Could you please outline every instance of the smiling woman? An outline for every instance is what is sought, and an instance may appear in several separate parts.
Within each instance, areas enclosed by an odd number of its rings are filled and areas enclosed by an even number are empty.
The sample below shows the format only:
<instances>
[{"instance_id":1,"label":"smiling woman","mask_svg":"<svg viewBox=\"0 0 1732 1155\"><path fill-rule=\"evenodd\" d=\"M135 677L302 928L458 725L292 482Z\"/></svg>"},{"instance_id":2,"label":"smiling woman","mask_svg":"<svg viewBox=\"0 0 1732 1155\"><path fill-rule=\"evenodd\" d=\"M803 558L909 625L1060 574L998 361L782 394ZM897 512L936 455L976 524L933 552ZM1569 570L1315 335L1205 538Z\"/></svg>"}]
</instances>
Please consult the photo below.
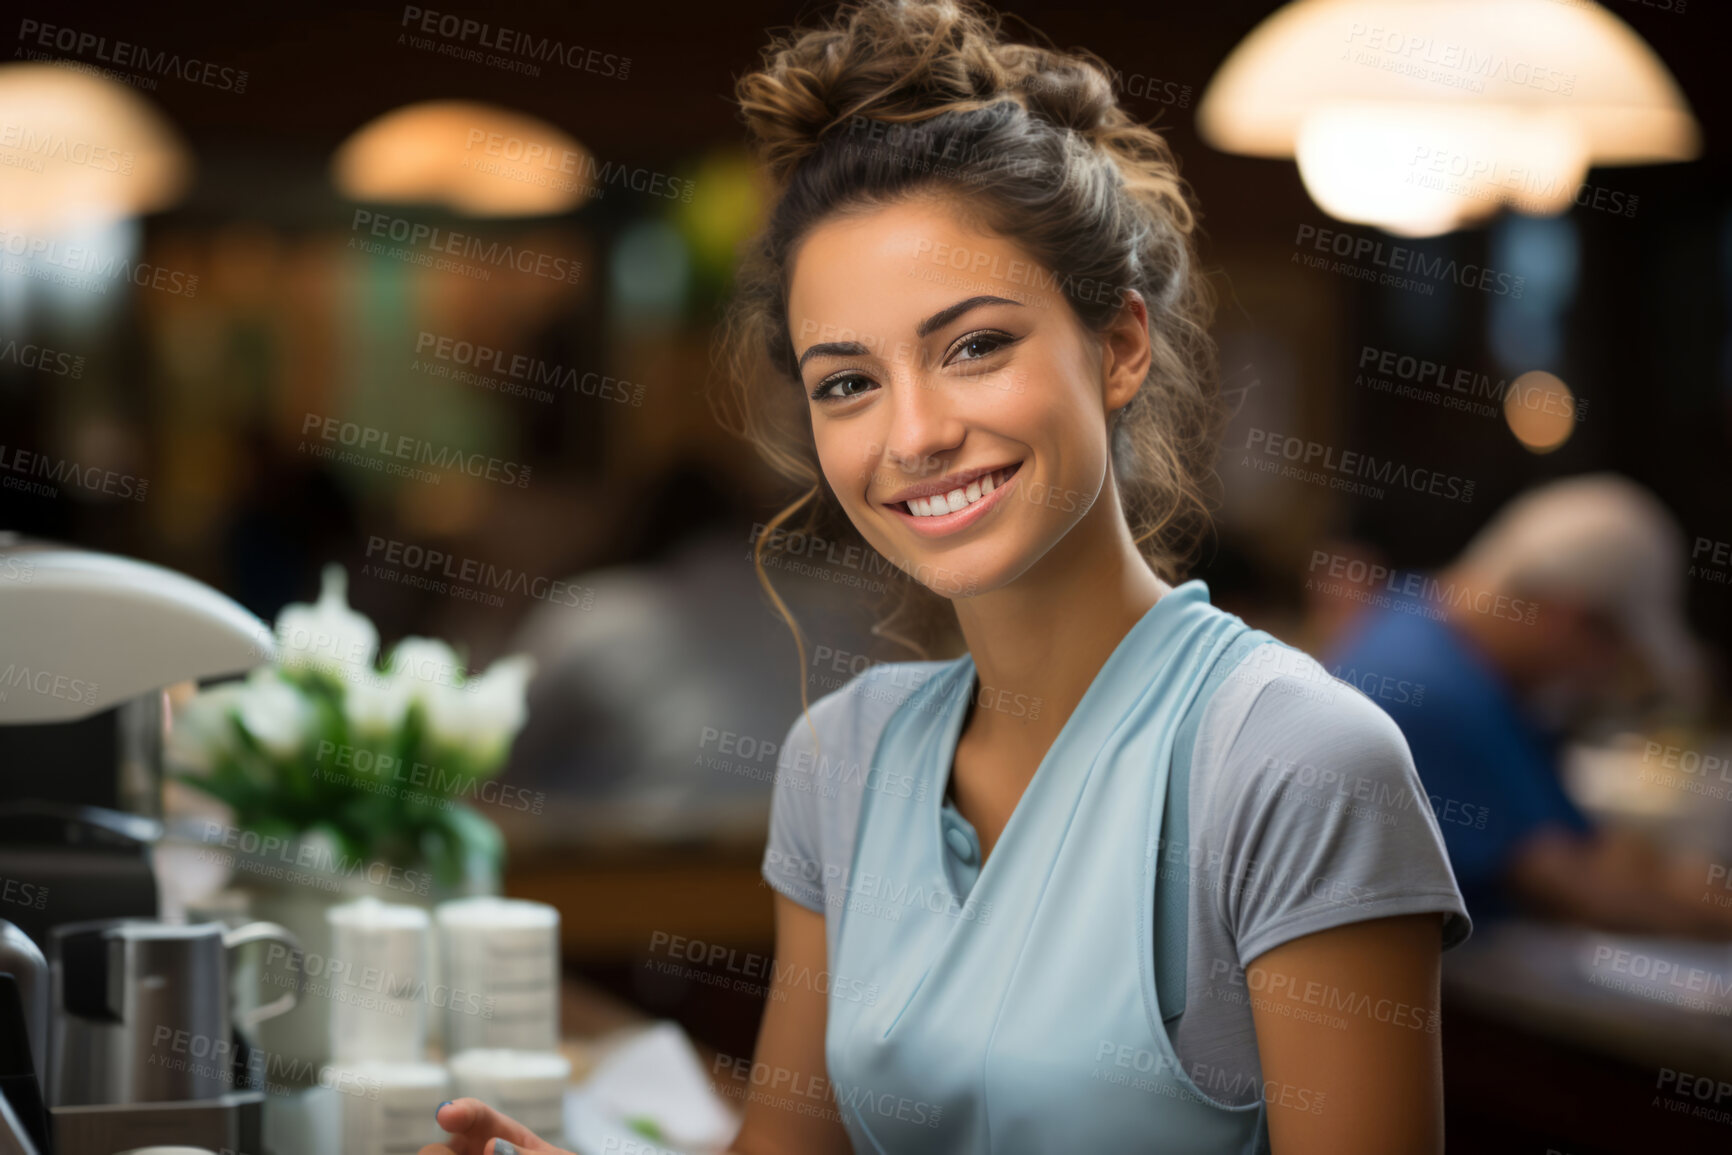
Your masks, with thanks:
<instances>
[{"instance_id":1,"label":"smiling woman","mask_svg":"<svg viewBox=\"0 0 1732 1155\"><path fill-rule=\"evenodd\" d=\"M860 975L882 993L869 1007L781 980L764 1018L753 1072L829 1079L827 1111L773 1095L751 1099L739 1152L1132 1150L1151 1144L1197 1152L1441 1151L1438 960L1471 929L1407 747L1387 717L1303 654L1211 606L1203 582L1177 583L1205 525L1222 417L1190 199L1165 140L1117 107L1106 66L1090 54L1006 43L992 11L968 4L879 2L846 8L828 26L778 39L737 87L748 126L779 195L739 273L723 345L730 371L716 411L801 490L771 523L865 543L903 574L876 629L922 656L963 649L955 660L886 663L808 707L785 741L763 874L778 893L778 972ZM762 570L762 551L799 534L760 535L759 575L804 653L799 631Z\"/></svg>"},{"instance_id":2,"label":"smiling woman","mask_svg":"<svg viewBox=\"0 0 1732 1155\"><path fill-rule=\"evenodd\" d=\"M805 708L781 745L763 876L776 893L776 961L735 1150L746 1155L1164 1150L1207 1155L1434 1155L1442 1150L1439 959L1471 926L1402 733L1376 705L1303 654L1210 604L1207 585L1181 576L1204 526L1223 420L1188 196L1164 139L1120 110L1098 57L1006 42L991 10L953 1L868 0L819 28L779 37L737 88L748 127L778 194L738 273L722 347L729 370L716 413L801 490L757 538L757 574L805 653L803 639L763 569L765 551L807 529L877 551L901 578L877 628L926 660L879 664ZM449 1108L465 1155L506 1131L467 1102Z\"/></svg>"},{"instance_id":3,"label":"smiling woman","mask_svg":"<svg viewBox=\"0 0 1732 1155\"><path fill-rule=\"evenodd\" d=\"M1175 579L1206 524L1211 470L1223 423L1207 329L1211 299L1191 242L1196 215L1165 140L1117 107L1105 65L1091 56L1001 42L993 14L966 6L872 4L820 31L771 45L766 68L739 81L739 99L764 166L778 189L775 211L740 266L721 347L730 371L716 405L722 424L751 439L769 463L803 489L771 526L864 540L894 562L903 577L889 586L877 631L918 653L957 648L956 619L945 596L920 579L922 561L887 537L860 523L820 456L842 452L849 471L880 472L870 496L878 505L944 493L947 500L923 538L976 523L950 509L974 472L1019 465L1024 454L953 463L934 459L932 448L896 444L882 422L854 420L861 395L889 385L889 371L947 399L939 380L966 381L971 401L1031 420L1073 410L1052 386L1098 378L1105 356L1136 386L1107 409L1106 449L1097 461L1076 461L1066 478L1025 476L1018 482L1023 503L1081 517L1104 495L1103 519L1122 523L1154 571ZM825 445L826 426L849 424L848 446ZM880 286L894 313L877 309L865 285ZM760 535L761 553L799 534ZM1111 455L1113 493L1101 493Z\"/></svg>"}]
</instances>

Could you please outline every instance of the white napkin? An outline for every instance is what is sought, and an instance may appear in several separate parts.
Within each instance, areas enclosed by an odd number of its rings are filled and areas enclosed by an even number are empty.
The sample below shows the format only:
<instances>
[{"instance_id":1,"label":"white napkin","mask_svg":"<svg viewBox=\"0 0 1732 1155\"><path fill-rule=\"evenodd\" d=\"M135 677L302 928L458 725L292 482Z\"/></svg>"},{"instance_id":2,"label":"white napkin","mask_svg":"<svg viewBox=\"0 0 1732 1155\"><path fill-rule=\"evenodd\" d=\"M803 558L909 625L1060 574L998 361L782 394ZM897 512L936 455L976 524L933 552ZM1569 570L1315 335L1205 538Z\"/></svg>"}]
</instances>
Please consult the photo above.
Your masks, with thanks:
<instances>
[{"instance_id":1,"label":"white napkin","mask_svg":"<svg viewBox=\"0 0 1732 1155\"><path fill-rule=\"evenodd\" d=\"M629 1127L628 1120L643 1118L653 1121L671 1146L696 1151L722 1151L739 1130L739 1119L712 1089L700 1059L683 1030L673 1022L660 1022L646 1029L608 1054L589 1078L566 1098L567 1140L578 1153L606 1150L650 1154L664 1150Z\"/></svg>"}]
</instances>

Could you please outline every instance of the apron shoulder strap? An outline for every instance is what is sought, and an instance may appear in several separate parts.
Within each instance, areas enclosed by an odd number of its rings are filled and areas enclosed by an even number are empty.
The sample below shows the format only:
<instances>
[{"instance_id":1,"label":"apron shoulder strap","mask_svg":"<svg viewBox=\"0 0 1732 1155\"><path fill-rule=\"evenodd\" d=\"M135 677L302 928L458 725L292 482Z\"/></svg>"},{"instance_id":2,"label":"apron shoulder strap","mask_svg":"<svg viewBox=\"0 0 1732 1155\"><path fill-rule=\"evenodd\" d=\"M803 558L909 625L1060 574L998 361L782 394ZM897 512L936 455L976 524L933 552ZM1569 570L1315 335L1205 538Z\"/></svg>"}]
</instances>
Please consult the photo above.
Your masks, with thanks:
<instances>
[{"instance_id":1,"label":"apron shoulder strap","mask_svg":"<svg viewBox=\"0 0 1732 1155\"><path fill-rule=\"evenodd\" d=\"M1252 649L1277 639L1263 631L1248 628L1224 649L1176 731L1173 757L1161 827L1161 847L1179 847L1183 853L1172 856L1188 862L1188 806L1192 755L1203 714L1218 685L1233 672ZM1169 855L1163 851L1156 874L1154 964L1159 1008L1163 1021L1170 1023L1184 1013L1186 998L1189 900L1189 869L1168 869Z\"/></svg>"}]
</instances>

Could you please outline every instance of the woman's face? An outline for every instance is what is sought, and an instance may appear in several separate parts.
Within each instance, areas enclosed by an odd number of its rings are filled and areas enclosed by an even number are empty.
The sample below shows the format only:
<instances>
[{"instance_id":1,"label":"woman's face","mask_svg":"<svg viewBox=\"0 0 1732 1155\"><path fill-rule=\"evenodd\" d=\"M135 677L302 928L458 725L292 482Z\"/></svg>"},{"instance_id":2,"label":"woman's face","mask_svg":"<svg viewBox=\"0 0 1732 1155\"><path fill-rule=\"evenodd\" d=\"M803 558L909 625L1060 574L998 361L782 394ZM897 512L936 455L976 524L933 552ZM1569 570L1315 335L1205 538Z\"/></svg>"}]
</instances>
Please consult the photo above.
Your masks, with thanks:
<instances>
[{"instance_id":1,"label":"woman's face","mask_svg":"<svg viewBox=\"0 0 1732 1155\"><path fill-rule=\"evenodd\" d=\"M821 224L797 250L789 291L789 323L823 474L868 544L933 591L948 597L976 595L1009 584L1041 561L1080 524L1123 518L1110 485L1109 421L1148 373L1149 354L1145 306L1134 294L1104 338L1090 335L1055 286L1051 274L1012 241L973 231L937 200L913 200Z\"/></svg>"}]
</instances>

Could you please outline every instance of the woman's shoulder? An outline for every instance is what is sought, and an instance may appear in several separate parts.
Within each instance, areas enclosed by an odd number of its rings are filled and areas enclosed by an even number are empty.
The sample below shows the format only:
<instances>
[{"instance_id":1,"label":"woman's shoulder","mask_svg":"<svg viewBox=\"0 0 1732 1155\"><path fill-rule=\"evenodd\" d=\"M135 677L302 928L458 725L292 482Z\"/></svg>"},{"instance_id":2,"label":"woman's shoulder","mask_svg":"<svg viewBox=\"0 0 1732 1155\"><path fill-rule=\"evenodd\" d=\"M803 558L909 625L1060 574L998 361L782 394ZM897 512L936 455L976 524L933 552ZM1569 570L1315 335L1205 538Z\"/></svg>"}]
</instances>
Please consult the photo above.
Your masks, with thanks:
<instances>
[{"instance_id":1,"label":"woman's shoulder","mask_svg":"<svg viewBox=\"0 0 1732 1155\"><path fill-rule=\"evenodd\" d=\"M871 765L883 729L897 708L951 663L943 662L879 663L853 674L794 718L777 755L768 840L762 873L771 886L811 909L826 911L824 887L846 876L864 795L870 784L900 794L905 773L888 785L881 769Z\"/></svg>"},{"instance_id":2,"label":"woman's shoulder","mask_svg":"<svg viewBox=\"0 0 1732 1155\"><path fill-rule=\"evenodd\" d=\"M955 665L953 661L878 662L858 669L825 660L821 649L813 662L820 684L835 686L793 719L784 742L785 757L778 761L785 771L813 773L826 765L862 764L869 760L882 731L892 714L939 674Z\"/></svg>"},{"instance_id":3,"label":"woman's shoulder","mask_svg":"<svg viewBox=\"0 0 1732 1155\"><path fill-rule=\"evenodd\" d=\"M1245 961L1291 937L1364 918L1423 911L1444 911L1446 948L1466 939L1470 926L1436 818L1402 730L1378 702L1297 648L1277 642L1257 647L1220 686L1199 734L1192 803L1207 861L1220 871L1217 908Z\"/></svg>"},{"instance_id":4,"label":"woman's shoulder","mask_svg":"<svg viewBox=\"0 0 1732 1155\"><path fill-rule=\"evenodd\" d=\"M1424 798L1405 736L1390 715L1364 690L1334 675L1311 655L1276 638L1249 648L1207 702L1199 730L1197 754L1224 773L1220 786L1242 794L1277 781L1300 780L1385 796L1404 790Z\"/></svg>"}]
</instances>

